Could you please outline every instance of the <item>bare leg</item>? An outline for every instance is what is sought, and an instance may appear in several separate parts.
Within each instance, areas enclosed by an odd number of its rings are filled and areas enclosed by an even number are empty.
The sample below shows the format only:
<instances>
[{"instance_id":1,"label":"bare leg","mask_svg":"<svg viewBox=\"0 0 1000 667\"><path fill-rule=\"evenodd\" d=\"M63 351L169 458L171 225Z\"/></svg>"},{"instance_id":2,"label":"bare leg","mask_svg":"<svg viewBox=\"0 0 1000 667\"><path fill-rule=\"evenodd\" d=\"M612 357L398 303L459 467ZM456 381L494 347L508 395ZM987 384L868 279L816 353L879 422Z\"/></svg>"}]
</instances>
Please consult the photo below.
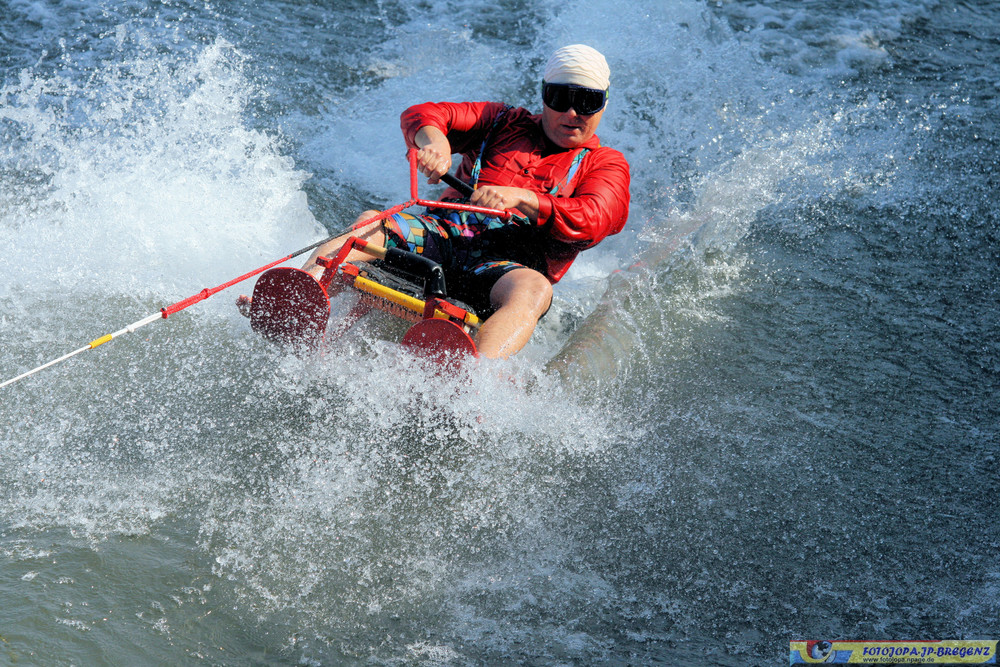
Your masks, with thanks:
<instances>
[{"instance_id":1,"label":"bare leg","mask_svg":"<svg viewBox=\"0 0 1000 667\"><path fill-rule=\"evenodd\" d=\"M385 239L380 220L371 223L328 242L316 249L302 268L318 280L325 269L316 264L316 258L323 256L329 256L335 254L352 235L379 245L384 245ZM357 251L352 251L344 261L353 261L370 258L367 254ZM356 220L355 224L371 218L379 214L378 211L371 210L363 212Z\"/></svg>"},{"instance_id":2,"label":"bare leg","mask_svg":"<svg viewBox=\"0 0 1000 667\"><path fill-rule=\"evenodd\" d=\"M477 344L479 352L482 356L490 358L507 358L522 349L530 339L538 320L546 311L551 303L552 287L548 279L540 273L531 269L515 269L506 274L495 284L490 293L491 301L498 309L486 321L479 330Z\"/></svg>"}]
</instances>

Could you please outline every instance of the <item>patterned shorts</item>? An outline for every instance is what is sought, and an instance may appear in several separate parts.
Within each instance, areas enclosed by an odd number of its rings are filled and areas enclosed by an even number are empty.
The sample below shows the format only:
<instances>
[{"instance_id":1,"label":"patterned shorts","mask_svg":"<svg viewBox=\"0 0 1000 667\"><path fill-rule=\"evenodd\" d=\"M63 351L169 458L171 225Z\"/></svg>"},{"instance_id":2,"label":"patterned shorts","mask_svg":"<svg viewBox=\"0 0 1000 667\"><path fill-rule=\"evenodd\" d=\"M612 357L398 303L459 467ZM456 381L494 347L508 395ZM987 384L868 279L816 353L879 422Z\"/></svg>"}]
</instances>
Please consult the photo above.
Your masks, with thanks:
<instances>
[{"instance_id":1,"label":"patterned shorts","mask_svg":"<svg viewBox=\"0 0 1000 667\"><path fill-rule=\"evenodd\" d=\"M488 317L494 310L489 297L491 289L502 276L515 269L528 268L527 264L512 260L523 255L533 236L533 228L530 224L514 220L506 222L498 218L476 213L438 210L419 215L398 213L382 222L387 246L401 248L423 255L441 264L445 272L446 283L449 294L471 305L481 317Z\"/></svg>"}]
</instances>

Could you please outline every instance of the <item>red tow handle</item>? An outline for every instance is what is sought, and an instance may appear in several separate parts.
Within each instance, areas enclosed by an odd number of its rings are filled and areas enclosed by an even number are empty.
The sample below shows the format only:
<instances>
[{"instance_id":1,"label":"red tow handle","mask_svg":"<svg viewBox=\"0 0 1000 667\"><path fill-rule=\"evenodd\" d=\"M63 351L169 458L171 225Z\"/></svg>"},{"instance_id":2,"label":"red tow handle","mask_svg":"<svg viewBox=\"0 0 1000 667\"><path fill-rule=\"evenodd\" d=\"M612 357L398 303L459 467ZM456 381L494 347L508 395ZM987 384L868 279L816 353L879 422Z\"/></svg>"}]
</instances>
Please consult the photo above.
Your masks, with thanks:
<instances>
[{"instance_id":1,"label":"red tow handle","mask_svg":"<svg viewBox=\"0 0 1000 667\"><path fill-rule=\"evenodd\" d=\"M412 205L416 205L436 209L442 209L484 214L490 216L499 218L508 222L514 215L511 211L495 209L459 203L435 201L420 199L418 192L418 172L416 164L417 158L417 151L409 148L408 157L410 164L410 176ZM456 185L443 178L450 185L459 189Z\"/></svg>"}]
</instances>

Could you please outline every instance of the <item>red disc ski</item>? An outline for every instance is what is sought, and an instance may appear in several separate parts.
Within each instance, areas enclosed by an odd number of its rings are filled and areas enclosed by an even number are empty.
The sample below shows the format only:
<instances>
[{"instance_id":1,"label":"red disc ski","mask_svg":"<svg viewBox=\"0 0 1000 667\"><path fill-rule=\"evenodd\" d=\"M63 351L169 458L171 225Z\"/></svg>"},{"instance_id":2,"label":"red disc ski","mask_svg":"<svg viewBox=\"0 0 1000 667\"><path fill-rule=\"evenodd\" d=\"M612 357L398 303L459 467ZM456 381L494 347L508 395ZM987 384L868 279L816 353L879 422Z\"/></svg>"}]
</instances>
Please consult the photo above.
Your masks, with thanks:
<instances>
[{"instance_id":1,"label":"red disc ski","mask_svg":"<svg viewBox=\"0 0 1000 667\"><path fill-rule=\"evenodd\" d=\"M322 341L330 313L330 304L326 292L311 275L299 269L282 267L269 270L260 276L255 286L250 308L251 328L268 340L279 343L315 347Z\"/></svg>"},{"instance_id":2,"label":"red disc ski","mask_svg":"<svg viewBox=\"0 0 1000 667\"><path fill-rule=\"evenodd\" d=\"M442 362L449 358L457 358L467 355L478 356L475 344L469 335L458 325L448 320L440 319L426 319L416 324L407 331L402 340L402 344L416 354Z\"/></svg>"}]
</instances>

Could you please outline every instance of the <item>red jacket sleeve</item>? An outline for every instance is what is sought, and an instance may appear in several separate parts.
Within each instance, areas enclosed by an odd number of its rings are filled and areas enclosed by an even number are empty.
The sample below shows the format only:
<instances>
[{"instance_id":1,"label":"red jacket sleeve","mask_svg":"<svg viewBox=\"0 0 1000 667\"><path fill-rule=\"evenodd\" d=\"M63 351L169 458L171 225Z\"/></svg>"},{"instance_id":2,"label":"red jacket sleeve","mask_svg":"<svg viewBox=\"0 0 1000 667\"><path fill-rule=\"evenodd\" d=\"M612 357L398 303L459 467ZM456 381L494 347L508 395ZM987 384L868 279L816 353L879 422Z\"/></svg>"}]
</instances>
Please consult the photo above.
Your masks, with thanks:
<instances>
[{"instance_id":1,"label":"red jacket sleeve","mask_svg":"<svg viewBox=\"0 0 1000 667\"><path fill-rule=\"evenodd\" d=\"M546 228L556 240L576 246L582 249L595 245L609 235L619 233L624 226L628 216L630 200L630 176L628 163L619 151L605 147L595 149L585 157L574 180L573 194L569 197L562 198L539 193L539 224Z\"/></svg>"},{"instance_id":2,"label":"red jacket sleeve","mask_svg":"<svg viewBox=\"0 0 1000 667\"><path fill-rule=\"evenodd\" d=\"M495 117L506 106L500 103L490 102L474 102L456 103L440 102L434 103L428 102L410 107L401 114L401 128L408 148L415 148L414 138L418 130L425 126L433 126L445 133L451 145L453 153L465 154L471 150L478 150Z\"/></svg>"}]
</instances>

